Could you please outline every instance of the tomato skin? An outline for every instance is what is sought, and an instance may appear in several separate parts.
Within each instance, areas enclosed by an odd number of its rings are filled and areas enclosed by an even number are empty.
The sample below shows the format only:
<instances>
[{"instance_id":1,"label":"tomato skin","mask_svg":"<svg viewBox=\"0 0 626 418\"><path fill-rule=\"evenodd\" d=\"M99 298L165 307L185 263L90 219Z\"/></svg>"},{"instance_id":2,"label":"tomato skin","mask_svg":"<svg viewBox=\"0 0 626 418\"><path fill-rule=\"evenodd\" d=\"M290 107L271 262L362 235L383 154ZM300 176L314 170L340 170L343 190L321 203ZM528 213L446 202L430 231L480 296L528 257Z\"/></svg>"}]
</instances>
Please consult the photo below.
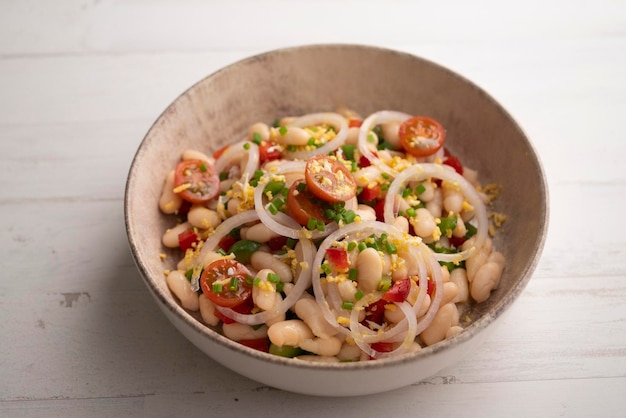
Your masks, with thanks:
<instances>
[{"instance_id":1,"label":"tomato skin","mask_svg":"<svg viewBox=\"0 0 626 418\"><path fill-rule=\"evenodd\" d=\"M400 141L406 152L416 157L425 157L436 153L443 145L445 141L446 133L442 125L437 121L429 117L421 116L416 116L406 120L400 125L398 133ZM418 136L429 140L431 143L415 142Z\"/></svg>"},{"instance_id":2,"label":"tomato skin","mask_svg":"<svg viewBox=\"0 0 626 418\"><path fill-rule=\"evenodd\" d=\"M382 341L380 342L376 342L371 344L371 348L375 351L382 353L390 352L394 350L394 344L391 342L386 342Z\"/></svg>"},{"instance_id":3,"label":"tomato skin","mask_svg":"<svg viewBox=\"0 0 626 418\"><path fill-rule=\"evenodd\" d=\"M267 245L268 245L271 251L278 251L280 250L286 245L287 241L287 237L281 236L276 236L278 237L274 237L267 241Z\"/></svg>"},{"instance_id":4,"label":"tomato skin","mask_svg":"<svg viewBox=\"0 0 626 418\"><path fill-rule=\"evenodd\" d=\"M365 308L366 314L365 319L362 323L366 326L368 326L367 321L372 322L381 325L384 321L384 316L385 306L388 302L380 298L379 300L369 305Z\"/></svg>"},{"instance_id":5,"label":"tomato skin","mask_svg":"<svg viewBox=\"0 0 626 418\"><path fill-rule=\"evenodd\" d=\"M327 248L326 251L326 258L328 259L329 263L335 270L343 272L347 271L349 269L350 263L347 252L346 250L339 248Z\"/></svg>"},{"instance_id":6,"label":"tomato skin","mask_svg":"<svg viewBox=\"0 0 626 418\"><path fill-rule=\"evenodd\" d=\"M358 196L359 201L371 202L381 198L382 194L380 186L378 184L371 188L367 187L364 188Z\"/></svg>"},{"instance_id":7,"label":"tomato skin","mask_svg":"<svg viewBox=\"0 0 626 418\"><path fill-rule=\"evenodd\" d=\"M192 230L186 230L178 235L179 246L183 252L186 252L188 248L193 248L193 244L198 243L199 239L196 233Z\"/></svg>"},{"instance_id":8,"label":"tomato skin","mask_svg":"<svg viewBox=\"0 0 626 418\"><path fill-rule=\"evenodd\" d=\"M243 340L239 340L238 342L243 345L250 348L260 351L265 352L269 352L270 344L269 339L267 338L258 338L260 339Z\"/></svg>"},{"instance_id":9,"label":"tomato skin","mask_svg":"<svg viewBox=\"0 0 626 418\"><path fill-rule=\"evenodd\" d=\"M231 145L227 144L213 153L212 155L215 160L217 160L230 146Z\"/></svg>"},{"instance_id":10,"label":"tomato skin","mask_svg":"<svg viewBox=\"0 0 626 418\"><path fill-rule=\"evenodd\" d=\"M280 149L274 142L267 141L263 141L259 146L259 155L260 165L270 161L276 160L281 158L281 154Z\"/></svg>"},{"instance_id":11,"label":"tomato skin","mask_svg":"<svg viewBox=\"0 0 626 418\"><path fill-rule=\"evenodd\" d=\"M401 302L405 301L409 294L411 286L409 278L399 280L395 281L391 288L386 291L382 298L384 300L390 302Z\"/></svg>"},{"instance_id":12,"label":"tomato skin","mask_svg":"<svg viewBox=\"0 0 626 418\"><path fill-rule=\"evenodd\" d=\"M363 122L361 119L351 118L348 122L348 127L350 128L357 127L357 128L361 127L361 126Z\"/></svg>"},{"instance_id":13,"label":"tomato skin","mask_svg":"<svg viewBox=\"0 0 626 418\"><path fill-rule=\"evenodd\" d=\"M460 161L457 157L449 155L443 162L443 164L447 165L455 169L455 170L458 174L463 175L463 167Z\"/></svg>"},{"instance_id":14,"label":"tomato skin","mask_svg":"<svg viewBox=\"0 0 626 418\"><path fill-rule=\"evenodd\" d=\"M359 167L363 168L371 166L371 164L370 160L366 157L364 156L360 156L359 161Z\"/></svg>"},{"instance_id":15,"label":"tomato skin","mask_svg":"<svg viewBox=\"0 0 626 418\"><path fill-rule=\"evenodd\" d=\"M218 248L220 248L226 252L227 253L229 253L232 246L233 245L237 242L236 238L230 235L226 235L220 240L218 244Z\"/></svg>"},{"instance_id":16,"label":"tomato skin","mask_svg":"<svg viewBox=\"0 0 626 418\"><path fill-rule=\"evenodd\" d=\"M178 193L182 199L192 203L204 203L209 201L216 197L219 192L219 178L212 165L206 161L191 159L182 161L176 166L175 173L174 184L175 188L188 183L192 186Z\"/></svg>"},{"instance_id":17,"label":"tomato skin","mask_svg":"<svg viewBox=\"0 0 626 418\"><path fill-rule=\"evenodd\" d=\"M314 203L310 194L307 190L301 192L297 189L299 184L306 184L303 178L295 181L289 189L286 202L287 213L302 226L307 226L310 218L314 218L327 224L329 221L325 218L322 207Z\"/></svg>"},{"instance_id":18,"label":"tomato skin","mask_svg":"<svg viewBox=\"0 0 626 418\"><path fill-rule=\"evenodd\" d=\"M385 202L384 199L381 199L375 202L374 208L376 215L376 220L382 222L384 222L384 206Z\"/></svg>"},{"instance_id":19,"label":"tomato skin","mask_svg":"<svg viewBox=\"0 0 626 418\"><path fill-rule=\"evenodd\" d=\"M305 169L305 179L307 187L313 195L319 199L332 203L341 202L345 202L353 198L356 194L356 183L350 171L341 163L335 159L325 155L318 155L308 159Z\"/></svg>"},{"instance_id":20,"label":"tomato skin","mask_svg":"<svg viewBox=\"0 0 626 418\"><path fill-rule=\"evenodd\" d=\"M252 294L252 288L250 284L246 283L246 278L250 273L246 266L234 260L228 259L218 259L210 264L204 269L200 278L200 282L203 293L214 303L219 306L231 308L242 304L248 300ZM237 282L237 290L231 290L228 283L222 285L222 291L218 293L213 292L212 286L215 281L235 278Z\"/></svg>"}]
</instances>

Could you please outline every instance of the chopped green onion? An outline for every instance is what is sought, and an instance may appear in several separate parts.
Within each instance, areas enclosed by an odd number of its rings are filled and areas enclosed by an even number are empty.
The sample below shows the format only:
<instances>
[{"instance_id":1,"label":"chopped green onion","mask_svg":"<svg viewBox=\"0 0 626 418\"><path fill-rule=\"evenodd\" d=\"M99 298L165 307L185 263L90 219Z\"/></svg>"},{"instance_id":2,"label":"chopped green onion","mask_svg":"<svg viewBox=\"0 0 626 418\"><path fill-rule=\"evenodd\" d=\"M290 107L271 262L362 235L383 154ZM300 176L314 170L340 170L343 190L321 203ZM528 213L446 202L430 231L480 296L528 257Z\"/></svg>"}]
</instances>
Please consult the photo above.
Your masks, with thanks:
<instances>
[{"instance_id":1,"label":"chopped green onion","mask_svg":"<svg viewBox=\"0 0 626 418\"><path fill-rule=\"evenodd\" d=\"M326 274L330 274L332 271L331 267L330 266L326 260L323 264L322 262L321 268L322 272Z\"/></svg>"},{"instance_id":2,"label":"chopped green onion","mask_svg":"<svg viewBox=\"0 0 626 418\"><path fill-rule=\"evenodd\" d=\"M362 291L360 290L358 290L356 291L354 296L357 301L363 298L364 295Z\"/></svg>"},{"instance_id":3,"label":"chopped green onion","mask_svg":"<svg viewBox=\"0 0 626 418\"><path fill-rule=\"evenodd\" d=\"M348 251L352 251L356 248L357 244L355 241L350 241L352 242L349 242L347 247Z\"/></svg>"},{"instance_id":4,"label":"chopped green onion","mask_svg":"<svg viewBox=\"0 0 626 418\"><path fill-rule=\"evenodd\" d=\"M312 146L314 146L316 143L316 139L313 137L312 137L307 141L307 145Z\"/></svg>"},{"instance_id":5,"label":"chopped green onion","mask_svg":"<svg viewBox=\"0 0 626 418\"><path fill-rule=\"evenodd\" d=\"M306 189L306 183L302 182L297 184L296 188L298 192L304 192Z\"/></svg>"},{"instance_id":6,"label":"chopped green onion","mask_svg":"<svg viewBox=\"0 0 626 418\"><path fill-rule=\"evenodd\" d=\"M358 166L356 162L357 161L352 161L351 163L351 167L350 171L352 172L356 172L358 170Z\"/></svg>"},{"instance_id":7,"label":"chopped green onion","mask_svg":"<svg viewBox=\"0 0 626 418\"><path fill-rule=\"evenodd\" d=\"M228 172L223 172L219 173L219 179L220 181L224 181L224 180L228 179Z\"/></svg>"},{"instance_id":8,"label":"chopped green onion","mask_svg":"<svg viewBox=\"0 0 626 418\"><path fill-rule=\"evenodd\" d=\"M279 282L277 283L276 284L276 292L280 293L281 292L282 292L284 287L284 283L280 282Z\"/></svg>"},{"instance_id":9,"label":"chopped green onion","mask_svg":"<svg viewBox=\"0 0 626 418\"><path fill-rule=\"evenodd\" d=\"M212 292L213 293L217 294L222 292L222 284L220 283L213 283L211 288Z\"/></svg>"},{"instance_id":10,"label":"chopped green onion","mask_svg":"<svg viewBox=\"0 0 626 418\"><path fill-rule=\"evenodd\" d=\"M356 217L357 216L355 212L351 210L350 210L343 212L343 219L346 224L354 222L354 221Z\"/></svg>"},{"instance_id":11,"label":"chopped green onion","mask_svg":"<svg viewBox=\"0 0 626 418\"><path fill-rule=\"evenodd\" d=\"M278 210L274 204L275 203L269 203L267 206L268 211L273 215L276 215L278 212Z\"/></svg>"},{"instance_id":12,"label":"chopped green onion","mask_svg":"<svg viewBox=\"0 0 626 418\"><path fill-rule=\"evenodd\" d=\"M283 136L288 132L288 128L285 126L281 126L279 129L279 133L282 137Z\"/></svg>"},{"instance_id":13,"label":"chopped green onion","mask_svg":"<svg viewBox=\"0 0 626 418\"><path fill-rule=\"evenodd\" d=\"M307 229L312 230L316 229L317 225L317 219L316 219L312 217L310 218L309 219L307 225Z\"/></svg>"},{"instance_id":14,"label":"chopped green onion","mask_svg":"<svg viewBox=\"0 0 626 418\"><path fill-rule=\"evenodd\" d=\"M425 187L421 182L417 187L416 185L415 191L417 195L420 195L425 192L426 188Z\"/></svg>"},{"instance_id":15,"label":"chopped green onion","mask_svg":"<svg viewBox=\"0 0 626 418\"><path fill-rule=\"evenodd\" d=\"M254 283L254 276L250 275L246 275L245 283L249 286L252 286Z\"/></svg>"},{"instance_id":16,"label":"chopped green onion","mask_svg":"<svg viewBox=\"0 0 626 418\"><path fill-rule=\"evenodd\" d=\"M270 193L274 196L275 196L280 193L285 186L285 183L282 181L270 181L265 187L263 193L265 194Z\"/></svg>"},{"instance_id":17,"label":"chopped green onion","mask_svg":"<svg viewBox=\"0 0 626 418\"><path fill-rule=\"evenodd\" d=\"M341 146L341 148L346 160L354 160L354 153L356 146L351 144L346 144Z\"/></svg>"},{"instance_id":18,"label":"chopped green onion","mask_svg":"<svg viewBox=\"0 0 626 418\"><path fill-rule=\"evenodd\" d=\"M394 254L398 251L394 243L386 241L388 242L385 243L386 251L389 254Z\"/></svg>"},{"instance_id":19,"label":"chopped green onion","mask_svg":"<svg viewBox=\"0 0 626 418\"><path fill-rule=\"evenodd\" d=\"M350 268L348 272L348 276L350 280L354 281L357 280L357 269L353 268Z\"/></svg>"},{"instance_id":20,"label":"chopped green onion","mask_svg":"<svg viewBox=\"0 0 626 418\"><path fill-rule=\"evenodd\" d=\"M367 139L367 141L371 143L375 143L376 142L376 138L372 134L368 134Z\"/></svg>"},{"instance_id":21,"label":"chopped green onion","mask_svg":"<svg viewBox=\"0 0 626 418\"><path fill-rule=\"evenodd\" d=\"M221 248L217 249L219 250L216 250L217 253L223 256L226 255L227 255L225 251Z\"/></svg>"},{"instance_id":22,"label":"chopped green onion","mask_svg":"<svg viewBox=\"0 0 626 418\"><path fill-rule=\"evenodd\" d=\"M354 305L353 302L347 301L343 301L342 305L342 309L348 310L352 310Z\"/></svg>"},{"instance_id":23,"label":"chopped green onion","mask_svg":"<svg viewBox=\"0 0 626 418\"><path fill-rule=\"evenodd\" d=\"M247 142L243 144L244 151L245 150L249 150L251 146L250 147L250 143Z\"/></svg>"},{"instance_id":24,"label":"chopped green onion","mask_svg":"<svg viewBox=\"0 0 626 418\"><path fill-rule=\"evenodd\" d=\"M391 276L386 275L381 278L381 279L378 285L377 290L384 292L388 290L391 286L392 282Z\"/></svg>"},{"instance_id":25,"label":"chopped green onion","mask_svg":"<svg viewBox=\"0 0 626 418\"><path fill-rule=\"evenodd\" d=\"M297 150L297 146L295 145L289 145L286 147L287 151L292 152L298 151Z\"/></svg>"},{"instance_id":26,"label":"chopped green onion","mask_svg":"<svg viewBox=\"0 0 626 418\"><path fill-rule=\"evenodd\" d=\"M390 185L390 183L386 183L382 185L381 185L380 189L383 191L385 191L389 189Z\"/></svg>"},{"instance_id":27,"label":"chopped green onion","mask_svg":"<svg viewBox=\"0 0 626 418\"><path fill-rule=\"evenodd\" d=\"M237 277L231 277L229 285L229 290L233 291L237 291L238 289L238 281Z\"/></svg>"},{"instance_id":28,"label":"chopped green onion","mask_svg":"<svg viewBox=\"0 0 626 418\"><path fill-rule=\"evenodd\" d=\"M363 251L367 248L367 244L363 242L362 242L358 244L358 248L359 252L362 252Z\"/></svg>"},{"instance_id":29,"label":"chopped green onion","mask_svg":"<svg viewBox=\"0 0 626 418\"><path fill-rule=\"evenodd\" d=\"M257 286L258 287L261 281L261 278L257 277L253 280L253 286Z\"/></svg>"},{"instance_id":30,"label":"chopped green onion","mask_svg":"<svg viewBox=\"0 0 626 418\"><path fill-rule=\"evenodd\" d=\"M388 173L384 172L381 173L382 178L387 180L388 178L389 180L390 176Z\"/></svg>"},{"instance_id":31,"label":"chopped green onion","mask_svg":"<svg viewBox=\"0 0 626 418\"><path fill-rule=\"evenodd\" d=\"M415 217L416 215L416 210L414 208L410 207L411 208L407 208L405 212L409 217Z\"/></svg>"},{"instance_id":32,"label":"chopped green onion","mask_svg":"<svg viewBox=\"0 0 626 418\"><path fill-rule=\"evenodd\" d=\"M189 282L190 281L191 281L193 274L193 268L189 269L185 272L185 276Z\"/></svg>"},{"instance_id":33,"label":"chopped green onion","mask_svg":"<svg viewBox=\"0 0 626 418\"><path fill-rule=\"evenodd\" d=\"M402 197L405 198L409 197L412 193L412 190L409 188L405 188L407 189L403 189L402 193Z\"/></svg>"},{"instance_id":34,"label":"chopped green onion","mask_svg":"<svg viewBox=\"0 0 626 418\"><path fill-rule=\"evenodd\" d=\"M285 203L282 199L278 198L274 200L274 206L279 210L283 207Z\"/></svg>"},{"instance_id":35,"label":"chopped green onion","mask_svg":"<svg viewBox=\"0 0 626 418\"><path fill-rule=\"evenodd\" d=\"M254 132L252 142L253 142L257 145L260 145L262 141L261 135L257 132Z\"/></svg>"},{"instance_id":36,"label":"chopped green onion","mask_svg":"<svg viewBox=\"0 0 626 418\"><path fill-rule=\"evenodd\" d=\"M200 171L202 172L206 172L208 169L205 163L201 163L200 167Z\"/></svg>"},{"instance_id":37,"label":"chopped green onion","mask_svg":"<svg viewBox=\"0 0 626 418\"><path fill-rule=\"evenodd\" d=\"M288 238L286 244L287 247L291 249L294 249L297 242L298 241L292 238Z\"/></svg>"},{"instance_id":38,"label":"chopped green onion","mask_svg":"<svg viewBox=\"0 0 626 418\"><path fill-rule=\"evenodd\" d=\"M275 284L281 281L279 276L277 274L270 272L269 274L268 272L267 278L269 282Z\"/></svg>"}]
</instances>

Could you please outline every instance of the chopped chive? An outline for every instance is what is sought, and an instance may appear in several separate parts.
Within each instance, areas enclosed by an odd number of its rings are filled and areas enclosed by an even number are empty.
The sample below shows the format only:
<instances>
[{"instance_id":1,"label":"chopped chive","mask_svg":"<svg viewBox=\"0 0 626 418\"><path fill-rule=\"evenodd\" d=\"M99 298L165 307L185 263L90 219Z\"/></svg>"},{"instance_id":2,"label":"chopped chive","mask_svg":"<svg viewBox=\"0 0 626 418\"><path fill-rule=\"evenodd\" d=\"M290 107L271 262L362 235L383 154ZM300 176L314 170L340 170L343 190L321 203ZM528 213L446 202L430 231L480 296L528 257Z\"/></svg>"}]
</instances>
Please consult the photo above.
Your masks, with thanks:
<instances>
[{"instance_id":1,"label":"chopped chive","mask_svg":"<svg viewBox=\"0 0 626 418\"><path fill-rule=\"evenodd\" d=\"M406 198L411 195L412 191L410 188L405 188L407 189L403 189L402 193L402 197L405 198Z\"/></svg>"},{"instance_id":2,"label":"chopped chive","mask_svg":"<svg viewBox=\"0 0 626 418\"><path fill-rule=\"evenodd\" d=\"M346 144L342 146L341 147L342 151L346 160L352 160L354 163L354 153L356 146L351 144Z\"/></svg>"},{"instance_id":3,"label":"chopped chive","mask_svg":"<svg viewBox=\"0 0 626 418\"><path fill-rule=\"evenodd\" d=\"M280 282L279 282L277 283L276 284L276 292L282 292L284 287L284 283Z\"/></svg>"},{"instance_id":4,"label":"chopped chive","mask_svg":"<svg viewBox=\"0 0 626 418\"><path fill-rule=\"evenodd\" d=\"M325 261L321 266L322 273L329 274L333 271L332 270L329 264Z\"/></svg>"},{"instance_id":5,"label":"chopped chive","mask_svg":"<svg viewBox=\"0 0 626 418\"><path fill-rule=\"evenodd\" d=\"M271 273L268 273L267 278L270 283L276 284L281 281L279 276L277 274L273 273L269 272Z\"/></svg>"},{"instance_id":6,"label":"chopped chive","mask_svg":"<svg viewBox=\"0 0 626 418\"><path fill-rule=\"evenodd\" d=\"M361 300L364 295L362 291L360 290L358 290L356 291L354 296L356 300Z\"/></svg>"},{"instance_id":7,"label":"chopped chive","mask_svg":"<svg viewBox=\"0 0 626 418\"><path fill-rule=\"evenodd\" d=\"M354 222L354 221L356 217L357 216L355 212L351 210L347 210L349 211L344 212L343 217L344 223L346 223L346 224Z\"/></svg>"},{"instance_id":8,"label":"chopped chive","mask_svg":"<svg viewBox=\"0 0 626 418\"><path fill-rule=\"evenodd\" d=\"M285 126L281 126L279 129L279 133L282 137L283 136L288 132L288 128Z\"/></svg>"},{"instance_id":9,"label":"chopped chive","mask_svg":"<svg viewBox=\"0 0 626 418\"><path fill-rule=\"evenodd\" d=\"M253 178L258 179L259 179L263 176L264 172L261 170L255 170L253 177Z\"/></svg>"},{"instance_id":10,"label":"chopped chive","mask_svg":"<svg viewBox=\"0 0 626 418\"><path fill-rule=\"evenodd\" d=\"M313 137L312 137L307 141L307 145L311 146L315 145L316 141L317 140Z\"/></svg>"},{"instance_id":11,"label":"chopped chive","mask_svg":"<svg viewBox=\"0 0 626 418\"><path fill-rule=\"evenodd\" d=\"M387 242L385 243L386 251L389 254L395 254L397 251L396 245L391 242Z\"/></svg>"},{"instance_id":12,"label":"chopped chive","mask_svg":"<svg viewBox=\"0 0 626 418\"><path fill-rule=\"evenodd\" d=\"M254 178L250 180L249 183L252 187L257 187L258 185L258 179L254 179Z\"/></svg>"},{"instance_id":13,"label":"chopped chive","mask_svg":"<svg viewBox=\"0 0 626 418\"><path fill-rule=\"evenodd\" d=\"M415 191L417 195L421 195L425 190L426 189L424 185L421 182L417 187L416 185Z\"/></svg>"},{"instance_id":14,"label":"chopped chive","mask_svg":"<svg viewBox=\"0 0 626 418\"><path fill-rule=\"evenodd\" d=\"M223 256L228 254L221 248L219 248L216 252L221 255Z\"/></svg>"},{"instance_id":15,"label":"chopped chive","mask_svg":"<svg viewBox=\"0 0 626 418\"><path fill-rule=\"evenodd\" d=\"M267 206L268 211L273 215L276 215L278 212L278 210L274 204L275 203L269 203Z\"/></svg>"},{"instance_id":16,"label":"chopped chive","mask_svg":"<svg viewBox=\"0 0 626 418\"><path fill-rule=\"evenodd\" d=\"M193 268L189 269L185 272L185 276L189 282L190 281L191 281L193 274Z\"/></svg>"},{"instance_id":17,"label":"chopped chive","mask_svg":"<svg viewBox=\"0 0 626 418\"><path fill-rule=\"evenodd\" d=\"M280 126L280 119L278 118L276 119L275 119L272 125L272 127L277 128Z\"/></svg>"},{"instance_id":18,"label":"chopped chive","mask_svg":"<svg viewBox=\"0 0 626 418\"><path fill-rule=\"evenodd\" d=\"M278 198L274 200L274 206L279 210L283 207L285 203L282 199Z\"/></svg>"},{"instance_id":19,"label":"chopped chive","mask_svg":"<svg viewBox=\"0 0 626 418\"><path fill-rule=\"evenodd\" d=\"M388 173L384 172L382 172L381 175L384 178L382 179L386 179L386 180L390 178L390 175Z\"/></svg>"},{"instance_id":20,"label":"chopped chive","mask_svg":"<svg viewBox=\"0 0 626 418\"><path fill-rule=\"evenodd\" d=\"M357 195L362 194L360 193L364 190L363 189L362 187L357 187L356 192Z\"/></svg>"},{"instance_id":21,"label":"chopped chive","mask_svg":"<svg viewBox=\"0 0 626 418\"><path fill-rule=\"evenodd\" d=\"M325 230L325 225L323 221L318 220L317 222L316 229L320 232L324 232Z\"/></svg>"},{"instance_id":22,"label":"chopped chive","mask_svg":"<svg viewBox=\"0 0 626 418\"><path fill-rule=\"evenodd\" d=\"M246 275L245 283L249 286L252 286L254 282L254 276L250 275Z\"/></svg>"},{"instance_id":23,"label":"chopped chive","mask_svg":"<svg viewBox=\"0 0 626 418\"><path fill-rule=\"evenodd\" d=\"M254 278L253 282L253 286L257 286L258 287L261 281L261 278L257 277L255 278Z\"/></svg>"},{"instance_id":24,"label":"chopped chive","mask_svg":"<svg viewBox=\"0 0 626 418\"><path fill-rule=\"evenodd\" d=\"M390 276L383 276L380 281L377 288L380 291L384 292L388 290L391 286L391 283L392 281Z\"/></svg>"},{"instance_id":25,"label":"chopped chive","mask_svg":"<svg viewBox=\"0 0 626 418\"><path fill-rule=\"evenodd\" d=\"M413 217L416 216L416 210L414 208L410 207L411 208L407 208L405 212L409 217Z\"/></svg>"},{"instance_id":26,"label":"chopped chive","mask_svg":"<svg viewBox=\"0 0 626 418\"><path fill-rule=\"evenodd\" d=\"M281 192L285 186L285 183L281 181L270 181L265 187L263 193L265 194L269 192L270 193L274 196L275 196Z\"/></svg>"},{"instance_id":27,"label":"chopped chive","mask_svg":"<svg viewBox=\"0 0 626 418\"><path fill-rule=\"evenodd\" d=\"M390 185L390 183L386 183L384 184L379 188L383 191L385 191L389 189Z\"/></svg>"},{"instance_id":28,"label":"chopped chive","mask_svg":"<svg viewBox=\"0 0 626 418\"><path fill-rule=\"evenodd\" d=\"M244 151L245 150L249 150L251 146L250 143L247 142L243 144Z\"/></svg>"},{"instance_id":29,"label":"chopped chive","mask_svg":"<svg viewBox=\"0 0 626 418\"><path fill-rule=\"evenodd\" d=\"M260 145L262 141L261 135L257 132L254 132L252 142L253 142L257 145Z\"/></svg>"},{"instance_id":30,"label":"chopped chive","mask_svg":"<svg viewBox=\"0 0 626 418\"><path fill-rule=\"evenodd\" d=\"M357 245L358 244L354 241L350 241L352 242L349 242L347 247L348 251L351 251L355 249Z\"/></svg>"},{"instance_id":31,"label":"chopped chive","mask_svg":"<svg viewBox=\"0 0 626 418\"><path fill-rule=\"evenodd\" d=\"M212 292L213 293L217 294L222 292L222 284L220 283L213 283L211 288Z\"/></svg>"},{"instance_id":32,"label":"chopped chive","mask_svg":"<svg viewBox=\"0 0 626 418\"><path fill-rule=\"evenodd\" d=\"M296 189L300 192L304 192L306 188L306 183L302 182L297 184Z\"/></svg>"},{"instance_id":33,"label":"chopped chive","mask_svg":"<svg viewBox=\"0 0 626 418\"><path fill-rule=\"evenodd\" d=\"M348 310L352 310L354 305L353 302L347 301L343 301L342 305L342 309Z\"/></svg>"},{"instance_id":34,"label":"chopped chive","mask_svg":"<svg viewBox=\"0 0 626 418\"><path fill-rule=\"evenodd\" d=\"M307 229L312 230L316 229L317 225L317 219L316 219L312 217L310 218L309 219L307 225Z\"/></svg>"},{"instance_id":35,"label":"chopped chive","mask_svg":"<svg viewBox=\"0 0 626 418\"><path fill-rule=\"evenodd\" d=\"M354 172L356 172L358 170L358 166L356 162L354 161L352 161L351 164L351 170L349 171Z\"/></svg>"},{"instance_id":36,"label":"chopped chive","mask_svg":"<svg viewBox=\"0 0 626 418\"><path fill-rule=\"evenodd\" d=\"M297 242L296 240L292 238L288 238L286 244L287 247L291 249L294 249Z\"/></svg>"},{"instance_id":37,"label":"chopped chive","mask_svg":"<svg viewBox=\"0 0 626 418\"><path fill-rule=\"evenodd\" d=\"M367 141L371 143L375 143L376 142L376 138L370 133L367 137Z\"/></svg>"},{"instance_id":38,"label":"chopped chive","mask_svg":"<svg viewBox=\"0 0 626 418\"><path fill-rule=\"evenodd\" d=\"M359 252L362 252L363 251L367 248L367 244L363 242L362 242L358 244L358 248Z\"/></svg>"},{"instance_id":39,"label":"chopped chive","mask_svg":"<svg viewBox=\"0 0 626 418\"><path fill-rule=\"evenodd\" d=\"M237 291L238 289L238 281L237 277L231 277L229 285L229 290L233 291Z\"/></svg>"},{"instance_id":40,"label":"chopped chive","mask_svg":"<svg viewBox=\"0 0 626 418\"><path fill-rule=\"evenodd\" d=\"M220 181L224 181L224 180L228 179L228 172L223 172L219 173L219 179Z\"/></svg>"},{"instance_id":41,"label":"chopped chive","mask_svg":"<svg viewBox=\"0 0 626 418\"><path fill-rule=\"evenodd\" d=\"M208 169L205 163L201 163L200 167L200 171L202 172L206 172Z\"/></svg>"},{"instance_id":42,"label":"chopped chive","mask_svg":"<svg viewBox=\"0 0 626 418\"><path fill-rule=\"evenodd\" d=\"M348 272L348 276L350 280L354 281L357 280L357 269L353 268L350 268Z\"/></svg>"},{"instance_id":43,"label":"chopped chive","mask_svg":"<svg viewBox=\"0 0 626 418\"><path fill-rule=\"evenodd\" d=\"M289 145L286 147L287 151L292 152L298 151L297 150L297 146L295 145Z\"/></svg>"}]
</instances>

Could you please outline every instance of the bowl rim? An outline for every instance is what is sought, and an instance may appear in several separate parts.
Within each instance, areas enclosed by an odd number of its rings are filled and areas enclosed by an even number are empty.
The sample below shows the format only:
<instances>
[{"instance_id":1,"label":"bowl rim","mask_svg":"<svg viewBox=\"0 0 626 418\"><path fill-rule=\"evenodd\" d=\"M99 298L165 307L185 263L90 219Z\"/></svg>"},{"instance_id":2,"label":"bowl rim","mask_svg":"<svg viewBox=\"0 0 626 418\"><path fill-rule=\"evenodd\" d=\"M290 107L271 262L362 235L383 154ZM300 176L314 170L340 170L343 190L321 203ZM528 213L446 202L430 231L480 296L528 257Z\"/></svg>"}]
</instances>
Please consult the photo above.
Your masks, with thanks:
<instances>
[{"instance_id":1,"label":"bowl rim","mask_svg":"<svg viewBox=\"0 0 626 418\"><path fill-rule=\"evenodd\" d=\"M362 44L340 43L317 43L273 49L246 57L225 66L211 73L194 83L175 98L153 122L137 148L129 169L125 186L124 199L124 215L126 234L133 259L145 284L158 301L194 332L240 354L268 363L301 369L354 371L365 369L376 369L412 363L468 341L485 329L505 312L519 296L527 285L541 257L545 244L549 222L549 193L545 171L536 149L524 131L508 111L488 93L474 82L438 63L414 54L390 48ZM265 353L242 345L223 336L195 318L177 303L172 296L166 296L166 292L154 284L140 255L139 247L133 236L132 217L129 211L133 197L131 192L138 163L146 144L160 121L180 99L201 84L221 73L278 55L287 54L307 50L344 48L357 49L395 55L400 58L417 61L436 68L451 77L456 78L481 95L511 123L513 127L523 139L531 157L538 170L538 176L540 180L541 208L541 221L533 255L520 274L520 280L490 310L474 321L458 335L412 353L371 361L328 363L301 361Z\"/></svg>"}]
</instances>

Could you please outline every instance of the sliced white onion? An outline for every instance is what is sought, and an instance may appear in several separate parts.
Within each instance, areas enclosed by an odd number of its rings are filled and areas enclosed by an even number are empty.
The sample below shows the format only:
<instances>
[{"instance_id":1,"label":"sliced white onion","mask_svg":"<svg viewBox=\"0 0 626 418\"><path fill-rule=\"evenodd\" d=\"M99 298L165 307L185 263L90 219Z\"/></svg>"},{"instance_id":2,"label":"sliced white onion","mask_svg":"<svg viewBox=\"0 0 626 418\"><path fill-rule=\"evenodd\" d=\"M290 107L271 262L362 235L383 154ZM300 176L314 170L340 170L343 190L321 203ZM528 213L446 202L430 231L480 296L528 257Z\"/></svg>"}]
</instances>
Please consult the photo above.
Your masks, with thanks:
<instances>
[{"instance_id":1,"label":"sliced white onion","mask_svg":"<svg viewBox=\"0 0 626 418\"><path fill-rule=\"evenodd\" d=\"M305 160L315 155L325 155L335 150L344 144L348 134L348 122L346 118L339 114L335 113L315 113L302 116L293 121L290 125L298 127L304 127L318 125L326 123L338 128L336 136L330 141L320 147L313 150L307 151L284 152L285 156L291 159Z\"/></svg>"},{"instance_id":2,"label":"sliced white onion","mask_svg":"<svg viewBox=\"0 0 626 418\"><path fill-rule=\"evenodd\" d=\"M460 262L470 257L476 249L482 246L486 237L488 225L487 211L481 198L476 190L464 177L460 175L452 168L446 165L430 163L417 164L407 168L397 175L390 185L385 199L384 210L384 218L385 222L392 223L395 217L394 208L395 198L408 181L418 181L433 177L458 184L460 190L468 201L475 208L475 216L477 223L477 228L476 241L474 246L458 253L450 254L436 253L437 260L448 262Z\"/></svg>"},{"instance_id":3,"label":"sliced white onion","mask_svg":"<svg viewBox=\"0 0 626 418\"><path fill-rule=\"evenodd\" d=\"M215 168L218 173L223 172L233 161L245 159L246 165L241 167L242 171L242 177L247 173L249 179L253 178L255 172L259 167L259 148L255 143L245 140L229 146L215 162Z\"/></svg>"},{"instance_id":4,"label":"sliced white onion","mask_svg":"<svg viewBox=\"0 0 626 418\"><path fill-rule=\"evenodd\" d=\"M378 124L398 121L403 122L412 116L405 113L395 111L383 110L372 114L365 119L360 127L358 141L358 147L362 156L366 157L369 161L383 172L391 175L395 175L395 171L381 160L369 149L367 139L370 131Z\"/></svg>"}]
</instances>

